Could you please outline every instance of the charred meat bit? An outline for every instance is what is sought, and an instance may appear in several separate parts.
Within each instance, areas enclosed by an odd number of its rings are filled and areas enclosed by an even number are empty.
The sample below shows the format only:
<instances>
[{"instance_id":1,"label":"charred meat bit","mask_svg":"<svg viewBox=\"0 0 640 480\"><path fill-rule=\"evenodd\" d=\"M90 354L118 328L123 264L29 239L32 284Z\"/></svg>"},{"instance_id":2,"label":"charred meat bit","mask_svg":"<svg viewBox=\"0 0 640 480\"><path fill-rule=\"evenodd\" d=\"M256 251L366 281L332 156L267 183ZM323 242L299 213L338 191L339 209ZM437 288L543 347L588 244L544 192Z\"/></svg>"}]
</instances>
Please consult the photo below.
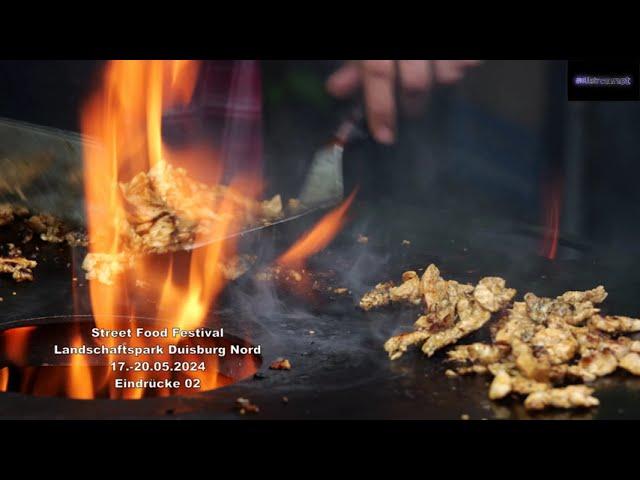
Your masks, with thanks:
<instances>
[{"instance_id":1,"label":"charred meat bit","mask_svg":"<svg viewBox=\"0 0 640 480\"><path fill-rule=\"evenodd\" d=\"M289 360L287 359L282 358L278 358L270 364L269 369L274 370L291 370L291 364Z\"/></svg>"},{"instance_id":2,"label":"charred meat bit","mask_svg":"<svg viewBox=\"0 0 640 480\"><path fill-rule=\"evenodd\" d=\"M258 406L254 404L247 398L240 397L236 399L236 406L238 409L240 414L243 415L247 413L255 414L259 413L260 410Z\"/></svg>"},{"instance_id":3,"label":"charred meat bit","mask_svg":"<svg viewBox=\"0 0 640 480\"><path fill-rule=\"evenodd\" d=\"M367 244L369 240L368 237L361 234L358 234L357 241L357 243L362 244Z\"/></svg>"}]
</instances>

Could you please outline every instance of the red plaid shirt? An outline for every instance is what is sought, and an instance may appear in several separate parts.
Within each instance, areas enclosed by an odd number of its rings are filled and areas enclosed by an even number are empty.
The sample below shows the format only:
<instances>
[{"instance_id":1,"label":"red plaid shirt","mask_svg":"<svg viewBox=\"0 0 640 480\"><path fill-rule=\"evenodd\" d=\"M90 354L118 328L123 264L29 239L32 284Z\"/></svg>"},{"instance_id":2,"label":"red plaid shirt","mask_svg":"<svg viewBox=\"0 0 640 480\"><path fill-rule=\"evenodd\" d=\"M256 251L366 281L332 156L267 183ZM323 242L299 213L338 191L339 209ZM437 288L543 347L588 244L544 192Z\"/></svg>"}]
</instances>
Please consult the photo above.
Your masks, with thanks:
<instances>
[{"instance_id":1,"label":"red plaid shirt","mask_svg":"<svg viewBox=\"0 0 640 480\"><path fill-rule=\"evenodd\" d=\"M232 174L238 170L251 171L257 174L261 173L263 148L262 127L262 95L260 65L254 60L221 60L203 62L200 74L199 85L188 109L168 113L164 119L171 125L180 124L185 131L199 131L212 140L224 163L226 172Z\"/></svg>"}]
</instances>

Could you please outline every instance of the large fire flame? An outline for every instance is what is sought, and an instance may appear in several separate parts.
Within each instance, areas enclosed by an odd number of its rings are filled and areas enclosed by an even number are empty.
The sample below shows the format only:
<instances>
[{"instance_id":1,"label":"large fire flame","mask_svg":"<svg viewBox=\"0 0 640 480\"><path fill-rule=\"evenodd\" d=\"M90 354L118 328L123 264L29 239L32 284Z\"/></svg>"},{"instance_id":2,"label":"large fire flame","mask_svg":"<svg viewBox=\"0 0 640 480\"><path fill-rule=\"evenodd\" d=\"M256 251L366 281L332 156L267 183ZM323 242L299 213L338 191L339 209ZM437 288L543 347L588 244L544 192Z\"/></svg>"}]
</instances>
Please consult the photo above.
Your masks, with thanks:
<instances>
[{"instance_id":1,"label":"large fire flame","mask_svg":"<svg viewBox=\"0 0 640 480\"><path fill-rule=\"evenodd\" d=\"M221 165L210 165L216 161L215 153L190 150L182 152L169 149L163 145L162 116L167 110L188 104L193 96L200 62L183 60L167 61L113 61L108 63L101 88L91 97L82 113L82 129L84 134L98 140L101 148L86 148L84 175L88 232L91 239L90 252L116 255L124 252L123 230L119 226L125 221L126 213L119 186L139 173L147 171L161 161L170 161L174 166L189 165L190 174L197 173L198 163L205 158L209 163L208 171L216 172L213 184L220 182L223 170ZM235 246L229 242L215 242L195 250L189 255L171 255L168 260L160 261L152 256L140 256L125 280L119 278L110 286L93 280L89 286L92 310L97 326L107 329L116 328L116 318L129 317L133 328L140 304L131 285L140 282L149 284L147 304L156 305L155 317L183 329L194 329L202 325L213 303L226 282L219 267L221 261L235 252ZM221 220L216 228L216 235L223 237L237 226L238 219L232 215L232 195L255 195L258 189L250 182L237 178L217 205L209 205ZM80 357L72 359L73 392L77 398L86 398L92 381L102 385L111 378L92 379ZM202 383L215 389L216 365L209 364L211 378ZM140 398L146 392L129 390L122 394L127 398ZM142 346L146 340L134 337L130 342L132 346ZM143 371L128 376L137 379L147 377ZM107 339L104 343L113 344L114 339Z\"/></svg>"},{"instance_id":2,"label":"large fire flame","mask_svg":"<svg viewBox=\"0 0 640 480\"><path fill-rule=\"evenodd\" d=\"M195 87L200 63L193 61L112 61L107 64L102 84L89 100L82 112L82 129L84 134L96 140L99 147L87 146L84 153L84 179L90 254L131 255L122 226L128 220L121 184L163 162L188 168L191 175L207 176L206 183L214 189L221 185L225 167L217 163L215 152L192 145L182 150L171 150L163 144L162 116L168 110L189 104ZM202 326L226 282L221 263L236 254L235 240L206 242L205 234L198 232L195 241L200 247L191 251L161 255L132 255L130 269L109 285L96 280L88 284L93 317L98 327L107 330L130 328L134 330L150 317L169 326L189 330ZM114 377L136 380L173 378L171 372L113 371L108 365L128 359L109 355L106 365L91 365L83 355L71 355L70 365L46 370L25 366L21 386L36 395L60 395L80 399L90 399L105 395L111 398L136 399L148 396L169 396L172 392L167 389L150 392L143 388L115 389ZM222 238L239 230L244 220L237 216L238 199L256 200L262 188L254 172L244 172L230 181L209 207L218 221L215 225L215 238ZM293 268L302 266L307 258L325 248L341 230L356 190L342 204L326 215L277 260L278 265ZM5 332L4 356L16 365L25 365L30 341L38 327L24 327ZM210 390L229 383L229 378L219 372L217 357L208 355L206 371L183 372L181 376L199 380L201 390ZM116 338L86 338L77 329L68 343L75 348L83 344L116 345ZM133 348L174 343L173 339L149 339L132 336L126 343ZM10 369L0 367L0 392L8 389ZM138 357L137 362L155 362L172 361L167 353L166 357ZM190 192L172 184L180 198L190 198ZM180 361L196 361L197 357L184 356ZM203 163L209 163L205 175L200 171ZM254 364L243 367L248 372L256 369ZM147 285L144 290L135 287L140 283ZM80 304L74 291L74 306Z\"/></svg>"}]
</instances>

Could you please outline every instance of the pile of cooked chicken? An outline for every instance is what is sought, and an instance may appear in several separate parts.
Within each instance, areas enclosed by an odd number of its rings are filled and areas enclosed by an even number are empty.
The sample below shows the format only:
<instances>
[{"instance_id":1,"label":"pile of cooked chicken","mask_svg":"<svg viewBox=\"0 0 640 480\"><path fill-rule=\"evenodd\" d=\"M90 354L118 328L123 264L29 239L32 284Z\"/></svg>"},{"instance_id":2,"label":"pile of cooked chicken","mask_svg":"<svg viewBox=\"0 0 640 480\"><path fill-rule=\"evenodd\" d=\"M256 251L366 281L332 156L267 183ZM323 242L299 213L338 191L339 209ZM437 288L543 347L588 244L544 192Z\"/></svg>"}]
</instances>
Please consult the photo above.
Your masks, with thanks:
<instances>
[{"instance_id":1,"label":"pile of cooked chicken","mask_svg":"<svg viewBox=\"0 0 640 480\"><path fill-rule=\"evenodd\" d=\"M280 195L264 201L256 201L225 185L211 186L200 182L189 176L184 168L175 167L164 161L159 161L147 172L140 172L128 182L119 184L126 215L119 227L124 246L119 253L93 252L88 254L82 264L88 279L94 279L107 284L113 283L114 277L131 267L136 255L148 253L164 253L180 250L193 244L196 239L214 239L223 224L231 228L231 233L244 227L273 223L284 216L285 210ZM238 277L238 271L243 271L245 262L234 259L231 265L224 266L225 275L229 278ZM298 201L292 198L285 208L294 212L301 208ZM226 208L219 208L223 202Z\"/></svg>"},{"instance_id":2,"label":"pile of cooked chicken","mask_svg":"<svg viewBox=\"0 0 640 480\"><path fill-rule=\"evenodd\" d=\"M474 286L443 279L437 267L431 264L420 278L415 271L404 272L401 285L395 286L390 282L379 284L361 299L360 306L366 310L394 303L406 303L424 306L424 312L414 324L414 330L389 338L384 346L392 360L399 358L410 346L418 345L428 357L481 328L496 314L496 321L490 326L491 342L455 346L447 352L447 360L455 367L446 371L447 375L485 374L494 376L489 391L489 399L496 400L511 396L525 397L524 406L528 409L591 407L600 403L593 395L594 389L585 385L620 368L640 376L640 342L624 335L640 331L640 320L622 316L601 315L598 307L608 295L602 285L587 291L568 291L555 298L539 297L532 293L525 294L524 301L512 302L517 291L506 287L504 279L497 277L484 277Z\"/></svg>"},{"instance_id":3,"label":"pile of cooked chicken","mask_svg":"<svg viewBox=\"0 0 640 480\"><path fill-rule=\"evenodd\" d=\"M220 223L224 220L223 216L232 216L234 222L243 225L267 223L280 219L283 215L282 200L278 194L268 201L257 202L224 185L209 186L190 177L184 168L177 168L166 162L160 161L147 172L140 172L129 182L120 184L126 211L126 222L123 226L131 250L137 252L161 253L180 249L189 244L200 234L213 234ZM223 198L228 207L220 211L219 206Z\"/></svg>"}]
</instances>

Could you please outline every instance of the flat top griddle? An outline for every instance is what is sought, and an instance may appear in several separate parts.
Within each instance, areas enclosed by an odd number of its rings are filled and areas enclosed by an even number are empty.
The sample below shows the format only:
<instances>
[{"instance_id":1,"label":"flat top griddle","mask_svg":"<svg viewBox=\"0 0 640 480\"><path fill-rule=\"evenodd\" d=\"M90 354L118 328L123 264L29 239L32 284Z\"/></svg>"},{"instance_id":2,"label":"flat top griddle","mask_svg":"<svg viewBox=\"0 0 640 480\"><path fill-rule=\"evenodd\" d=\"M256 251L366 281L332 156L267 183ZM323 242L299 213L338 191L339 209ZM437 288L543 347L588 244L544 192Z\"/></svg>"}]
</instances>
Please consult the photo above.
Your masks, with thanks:
<instances>
[{"instance_id":1,"label":"flat top griddle","mask_svg":"<svg viewBox=\"0 0 640 480\"><path fill-rule=\"evenodd\" d=\"M429 359L418 352L410 352L397 361L389 361L381 346L387 337L411 325L419 312L410 308L391 308L365 313L355 306L360 295L379 280L398 279L404 269L423 268L431 262L437 263L445 277L472 282L485 275L501 275L522 295L529 290L541 295L555 295L569 289L581 289L603 284L609 293L605 309L618 314L632 315L640 313L640 298L636 295L640 282L637 261L600 254L597 248L561 238L556 261L539 256L541 237L538 229L505 225L486 219L461 219L459 229L439 228L437 221L451 212L426 215L419 206L404 208L385 202L375 205L356 204L353 209L354 221L336 240L332 246L309 262L312 270L333 272L335 286L349 287L353 296L323 294L312 300L297 297L285 288L253 283L248 276L227 286L216 316L229 332L263 345L263 361L259 376L220 389L192 396L129 401L77 401L54 398L32 398L16 394L0 394L0 418L153 418L260 419L459 419L464 413L472 419L517 418L616 419L640 418L640 379L619 372L594 384L601 406L589 410L551 411L530 416L516 401L492 402L487 399L488 378L480 376L448 378L442 352ZM51 251L36 269L34 283L15 284L3 278L0 287L2 322L44 316L71 314L71 279L74 274L59 246L50 246ZM234 406L237 397L248 398L260 407L260 414L240 416ZM263 243L288 244L298 232L278 230L271 239L263 239ZM271 371L267 366L277 357L289 358L293 366L291 371ZM482 330L464 340L470 342L487 338ZM355 241L360 232L370 237L365 246ZM80 291L87 285L80 274ZM401 244L404 239L411 241L409 247ZM77 249L70 255L83 255Z\"/></svg>"}]
</instances>

